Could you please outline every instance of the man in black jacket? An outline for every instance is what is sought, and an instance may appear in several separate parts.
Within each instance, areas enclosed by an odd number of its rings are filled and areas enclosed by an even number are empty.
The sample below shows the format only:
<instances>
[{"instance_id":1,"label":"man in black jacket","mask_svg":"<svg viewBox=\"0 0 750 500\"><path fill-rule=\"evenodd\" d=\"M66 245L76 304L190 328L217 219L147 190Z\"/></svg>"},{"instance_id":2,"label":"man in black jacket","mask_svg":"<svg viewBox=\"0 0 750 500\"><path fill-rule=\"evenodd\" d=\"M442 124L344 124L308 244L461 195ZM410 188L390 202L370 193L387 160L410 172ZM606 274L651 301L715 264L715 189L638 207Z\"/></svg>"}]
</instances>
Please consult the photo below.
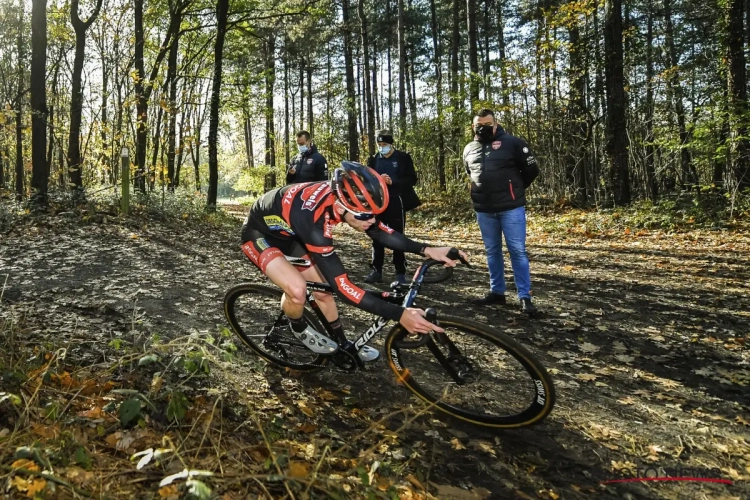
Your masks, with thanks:
<instances>
[{"instance_id":1,"label":"man in black jacket","mask_svg":"<svg viewBox=\"0 0 750 500\"><path fill-rule=\"evenodd\" d=\"M505 286L502 240L504 236L511 260L513 275L522 310L528 314L536 313L536 309L531 300L531 285L529 263L525 243L526 238L525 191L539 174L539 167L526 142L505 132L497 123L493 111L483 108L473 117L474 140L464 147L463 157L466 171L471 179L471 197L486 250L490 277L490 292L484 297L473 302L478 305L505 304Z\"/></svg>"},{"instance_id":2,"label":"man in black jacket","mask_svg":"<svg viewBox=\"0 0 750 500\"><path fill-rule=\"evenodd\" d=\"M396 231L404 234L405 226L405 213L419 206L421 203L414 189L417 182L417 177L411 156L407 152L399 151L393 147L393 136L391 130L380 130L376 132L379 152L368 159L368 166L382 176L388 185L389 201L386 211L377 217L380 221ZM368 283L381 282L385 253L385 247L377 241L373 241L372 259L371 263L373 270L364 280ZM406 282L406 259L403 251L393 250L393 262L396 272L396 279L401 283Z\"/></svg>"},{"instance_id":3,"label":"man in black jacket","mask_svg":"<svg viewBox=\"0 0 750 500\"><path fill-rule=\"evenodd\" d=\"M312 142L310 133L304 130L297 133L296 140L299 153L293 158L287 172L286 179L287 184L324 181L328 179L328 169L326 159L318 152L317 148Z\"/></svg>"}]
</instances>

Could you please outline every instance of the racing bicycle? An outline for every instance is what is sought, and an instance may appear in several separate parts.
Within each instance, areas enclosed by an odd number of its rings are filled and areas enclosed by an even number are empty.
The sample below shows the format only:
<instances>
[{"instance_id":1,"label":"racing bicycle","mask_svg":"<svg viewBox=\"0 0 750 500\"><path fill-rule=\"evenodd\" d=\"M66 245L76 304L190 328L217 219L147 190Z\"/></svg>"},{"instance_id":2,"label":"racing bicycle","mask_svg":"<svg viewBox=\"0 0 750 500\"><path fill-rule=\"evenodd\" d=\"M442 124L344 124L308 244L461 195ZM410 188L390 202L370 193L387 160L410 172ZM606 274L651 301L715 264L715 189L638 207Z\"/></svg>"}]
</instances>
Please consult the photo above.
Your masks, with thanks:
<instances>
[{"instance_id":1,"label":"racing bicycle","mask_svg":"<svg viewBox=\"0 0 750 500\"><path fill-rule=\"evenodd\" d=\"M390 367L399 383L442 413L478 426L502 429L524 427L540 422L551 412L555 402L555 390L551 379L545 368L526 348L503 332L484 324L456 316L438 315L436 309L426 309L426 318L445 329L445 333L411 334L398 323L386 333L383 351ZM227 290L224 301L225 315L235 334L250 348L271 365L308 373L323 370L331 364L344 371L355 371L365 366L356 353L385 328L390 321L380 316L354 341L336 336L315 300L313 292L333 293L332 287L324 283L308 282L304 317L311 327L337 341L340 347L334 354L322 355L312 352L292 334L288 320L280 309L281 290L252 283L239 284ZM413 306L424 283L448 279L453 273L435 269L432 280L427 277L430 269L443 263L429 258L422 263L409 284L392 283L390 291L377 292L382 300L408 307ZM286 257L296 266L313 266L308 259ZM448 256L468 266L455 248Z\"/></svg>"}]
</instances>

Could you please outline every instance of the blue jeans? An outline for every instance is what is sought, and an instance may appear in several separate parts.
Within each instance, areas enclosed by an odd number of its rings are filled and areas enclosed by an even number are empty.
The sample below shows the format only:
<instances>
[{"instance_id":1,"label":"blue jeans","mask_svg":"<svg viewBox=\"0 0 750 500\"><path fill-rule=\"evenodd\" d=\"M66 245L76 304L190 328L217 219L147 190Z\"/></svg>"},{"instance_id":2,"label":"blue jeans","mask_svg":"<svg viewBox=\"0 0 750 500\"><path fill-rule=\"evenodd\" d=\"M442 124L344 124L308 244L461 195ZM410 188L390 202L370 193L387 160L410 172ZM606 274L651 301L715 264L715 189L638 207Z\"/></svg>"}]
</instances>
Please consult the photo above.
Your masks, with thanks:
<instances>
[{"instance_id":1,"label":"blue jeans","mask_svg":"<svg viewBox=\"0 0 750 500\"><path fill-rule=\"evenodd\" d=\"M525 244L526 236L526 227L525 206L510 210L493 213L476 212L476 214L486 251L490 276L490 290L497 294L504 294L506 290L502 245L502 238L504 235L511 261L514 281L517 289L518 299L530 298L531 284L529 262Z\"/></svg>"}]
</instances>

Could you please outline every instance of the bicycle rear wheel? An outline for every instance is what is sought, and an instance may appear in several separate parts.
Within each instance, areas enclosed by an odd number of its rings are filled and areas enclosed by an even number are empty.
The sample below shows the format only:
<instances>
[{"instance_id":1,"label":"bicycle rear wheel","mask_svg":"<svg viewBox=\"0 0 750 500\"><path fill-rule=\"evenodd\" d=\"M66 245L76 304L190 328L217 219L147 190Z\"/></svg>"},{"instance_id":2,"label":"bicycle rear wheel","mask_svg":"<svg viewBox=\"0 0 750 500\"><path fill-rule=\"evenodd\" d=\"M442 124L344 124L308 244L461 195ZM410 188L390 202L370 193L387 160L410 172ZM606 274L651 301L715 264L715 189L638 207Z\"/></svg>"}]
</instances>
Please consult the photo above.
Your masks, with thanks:
<instances>
[{"instance_id":1,"label":"bicycle rear wheel","mask_svg":"<svg viewBox=\"0 0 750 500\"><path fill-rule=\"evenodd\" d=\"M226 292L224 302L225 315L235 334L249 347L265 360L274 365L302 372L318 372L328 364L328 357L316 354L303 345L292 333L288 322L280 308L281 290L247 283L234 286ZM305 308L304 316L310 326L319 332L326 332L313 312Z\"/></svg>"},{"instance_id":2,"label":"bicycle rear wheel","mask_svg":"<svg viewBox=\"0 0 750 500\"><path fill-rule=\"evenodd\" d=\"M441 412L476 425L495 428L516 428L531 425L544 419L552 410L555 400L555 393L552 381L545 369L526 348L508 336L490 327L462 318L441 316L439 320L446 334L433 334L425 345L406 340L408 332L399 324L390 331L385 341L385 351L391 367L400 383Z\"/></svg>"},{"instance_id":3,"label":"bicycle rear wheel","mask_svg":"<svg viewBox=\"0 0 750 500\"><path fill-rule=\"evenodd\" d=\"M449 279L453 276L454 272L454 268L446 266L432 266L423 277L422 283L427 284L434 284L443 282Z\"/></svg>"}]
</instances>

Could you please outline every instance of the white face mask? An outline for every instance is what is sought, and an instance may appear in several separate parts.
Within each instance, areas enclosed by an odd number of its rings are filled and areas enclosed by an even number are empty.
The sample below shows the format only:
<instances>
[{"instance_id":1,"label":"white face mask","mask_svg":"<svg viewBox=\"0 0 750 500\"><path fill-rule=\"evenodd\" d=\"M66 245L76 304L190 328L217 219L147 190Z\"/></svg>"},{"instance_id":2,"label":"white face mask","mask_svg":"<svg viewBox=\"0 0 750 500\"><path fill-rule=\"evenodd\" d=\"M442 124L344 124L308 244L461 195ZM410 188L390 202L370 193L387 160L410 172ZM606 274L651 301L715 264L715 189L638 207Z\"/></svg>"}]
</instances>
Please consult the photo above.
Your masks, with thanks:
<instances>
[{"instance_id":1,"label":"white face mask","mask_svg":"<svg viewBox=\"0 0 750 500\"><path fill-rule=\"evenodd\" d=\"M387 154L391 151L391 146L389 145L385 145L387 146L381 146L380 145L379 150L382 155L386 155Z\"/></svg>"},{"instance_id":2,"label":"white face mask","mask_svg":"<svg viewBox=\"0 0 750 500\"><path fill-rule=\"evenodd\" d=\"M309 147L306 145L298 145L298 148L299 152L303 154L309 150Z\"/></svg>"}]
</instances>

